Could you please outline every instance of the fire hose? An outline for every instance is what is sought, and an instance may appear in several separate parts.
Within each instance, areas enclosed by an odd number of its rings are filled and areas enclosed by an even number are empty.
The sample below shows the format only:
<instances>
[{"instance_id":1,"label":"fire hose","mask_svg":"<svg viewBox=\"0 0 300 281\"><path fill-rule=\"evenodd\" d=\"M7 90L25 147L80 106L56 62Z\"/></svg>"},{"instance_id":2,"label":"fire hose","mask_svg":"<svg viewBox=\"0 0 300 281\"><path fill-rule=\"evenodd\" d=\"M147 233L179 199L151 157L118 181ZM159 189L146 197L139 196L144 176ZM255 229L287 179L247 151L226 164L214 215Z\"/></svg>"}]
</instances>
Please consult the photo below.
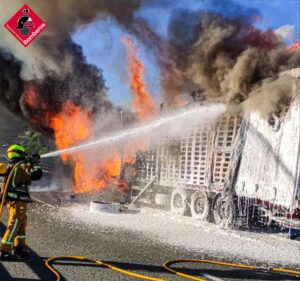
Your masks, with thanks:
<instances>
[{"instance_id":1,"label":"fire hose","mask_svg":"<svg viewBox=\"0 0 300 281\"><path fill-rule=\"evenodd\" d=\"M179 259L175 260L167 261L163 263L163 268L167 271L174 274L191 280L200 281L207 281L208 279L203 278L194 276L172 269L171 265L178 263L200 263L216 265L244 269L275 273L283 273L287 274L300 276L300 271L296 270L281 268L263 268L251 265L238 264L213 260L197 259ZM57 257L52 257L45 261L46 266L55 276L57 281L61 281L61 275L52 265L55 261L62 260L77 260L82 262L85 261L94 263L100 266L105 267L122 274L136 278L145 280L154 281L168 281L168 280L135 273L112 265L96 259L91 259L86 257L78 256L59 256Z\"/></svg>"}]
</instances>

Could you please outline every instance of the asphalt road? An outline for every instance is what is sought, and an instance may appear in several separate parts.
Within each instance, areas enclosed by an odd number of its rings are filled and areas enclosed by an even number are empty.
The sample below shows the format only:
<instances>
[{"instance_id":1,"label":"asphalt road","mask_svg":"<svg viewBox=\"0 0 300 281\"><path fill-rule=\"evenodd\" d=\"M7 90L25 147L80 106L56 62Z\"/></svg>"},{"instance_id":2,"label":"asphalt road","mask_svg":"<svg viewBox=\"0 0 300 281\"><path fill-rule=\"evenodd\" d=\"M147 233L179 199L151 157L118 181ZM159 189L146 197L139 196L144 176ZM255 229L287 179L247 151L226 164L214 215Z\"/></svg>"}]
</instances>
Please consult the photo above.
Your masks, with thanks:
<instances>
[{"instance_id":1,"label":"asphalt road","mask_svg":"<svg viewBox=\"0 0 300 281\"><path fill-rule=\"evenodd\" d=\"M184 278L173 275L165 271L161 266L164 261L181 258L199 258L200 253L202 258L211 258L204 253L188 252L141 237L132 232L118 230L111 228L104 231L91 231L82 224L75 225L65 221L61 222L49 213L57 211L59 207L52 208L48 206L32 204L29 211L28 242L32 252L31 257L23 261L13 262L0 262L0 281L16 280L14 281L55 280L54 275L45 268L44 261L49 257L65 255L78 255L99 259L116 266L138 273L167 280L185 280ZM274 274L216 266L199 264L182 264L173 266L184 272L197 276L210 275L212 279L207 280L300 280L294 276ZM138 280L116 273L111 270L88 263L68 262L62 261L55 264L63 276L63 280L81 281L98 280ZM5 212L0 224L0 233L3 234L7 217Z\"/></svg>"}]
</instances>

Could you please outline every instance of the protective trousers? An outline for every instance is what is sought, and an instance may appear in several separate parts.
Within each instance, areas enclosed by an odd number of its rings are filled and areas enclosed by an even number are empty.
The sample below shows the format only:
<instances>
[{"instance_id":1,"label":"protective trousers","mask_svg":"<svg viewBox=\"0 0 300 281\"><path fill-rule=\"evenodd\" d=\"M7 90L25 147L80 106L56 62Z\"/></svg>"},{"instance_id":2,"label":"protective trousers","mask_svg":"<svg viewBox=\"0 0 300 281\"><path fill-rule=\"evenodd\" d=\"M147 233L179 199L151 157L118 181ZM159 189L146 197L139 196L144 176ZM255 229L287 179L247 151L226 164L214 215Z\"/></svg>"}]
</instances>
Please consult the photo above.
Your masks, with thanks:
<instances>
[{"instance_id":1,"label":"protective trousers","mask_svg":"<svg viewBox=\"0 0 300 281\"><path fill-rule=\"evenodd\" d=\"M7 203L7 207L9 215L9 218L6 231L2 239L1 244L1 251L11 253L12 249L15 247L25 246L26 231L27 219L26 210L27 212L27 203L21 202L13 201Z\"/></svg>"}]
</instances>

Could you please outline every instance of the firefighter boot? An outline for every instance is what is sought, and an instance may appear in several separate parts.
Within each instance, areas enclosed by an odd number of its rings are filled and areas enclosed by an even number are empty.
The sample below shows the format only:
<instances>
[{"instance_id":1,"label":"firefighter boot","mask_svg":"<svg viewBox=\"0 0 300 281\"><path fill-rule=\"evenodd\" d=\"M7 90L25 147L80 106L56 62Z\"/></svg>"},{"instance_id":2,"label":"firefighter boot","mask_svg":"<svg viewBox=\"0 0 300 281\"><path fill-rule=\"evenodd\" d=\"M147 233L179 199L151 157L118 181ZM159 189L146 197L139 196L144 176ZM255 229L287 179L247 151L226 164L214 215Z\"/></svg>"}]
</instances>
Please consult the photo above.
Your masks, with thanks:
<instances>
[{"instance_id":1,"label":"firefighter boot","mask_svg":"<svg viewBox=\"0 0 300 281\"><path fill-rule=\"evenodd\" d=\"M11 253L7 252L1 252L0 259L2 261L11 261L15 259L13 255Z\"/></svg>"},{"instance_id":2,"label":"firefighter boot","mask_svg":"<svg viewBox=\"0 0 300 281\"><path fill-rule=\"evenodd\" d=\"M26 258L30 256L30 250L25 246L19 246L14 249L14 257L17 259L22 259Z\"/></svg>"}]
</instances>

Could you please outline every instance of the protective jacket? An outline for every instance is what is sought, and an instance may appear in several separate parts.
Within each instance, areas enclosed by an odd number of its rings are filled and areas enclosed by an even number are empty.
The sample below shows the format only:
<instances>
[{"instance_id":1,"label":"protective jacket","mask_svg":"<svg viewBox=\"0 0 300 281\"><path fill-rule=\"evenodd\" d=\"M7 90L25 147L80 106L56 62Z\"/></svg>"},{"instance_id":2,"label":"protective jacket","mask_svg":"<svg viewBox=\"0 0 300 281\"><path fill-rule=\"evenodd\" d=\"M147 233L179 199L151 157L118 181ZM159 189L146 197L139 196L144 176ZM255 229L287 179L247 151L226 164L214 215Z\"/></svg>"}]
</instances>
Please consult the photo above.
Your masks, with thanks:
<instances>
[{"instance_id":1,"label":"protective jacket","mask_svg":"<svg viewBox=\"0 0 300 281\"><path fill-rule=\"evenodd\" d=\"M29 162L25 160L17 161L13 161L7 165L7 171L2 180L1 187L1 195L3 192L10 173L13 173L8 184L8 188L5 200L6 201L28 202L26 203L32 202L30 197L28 188L32 180L39 180L42 176L42 170L39 166Z\"/></svg>"}]
</instances>

